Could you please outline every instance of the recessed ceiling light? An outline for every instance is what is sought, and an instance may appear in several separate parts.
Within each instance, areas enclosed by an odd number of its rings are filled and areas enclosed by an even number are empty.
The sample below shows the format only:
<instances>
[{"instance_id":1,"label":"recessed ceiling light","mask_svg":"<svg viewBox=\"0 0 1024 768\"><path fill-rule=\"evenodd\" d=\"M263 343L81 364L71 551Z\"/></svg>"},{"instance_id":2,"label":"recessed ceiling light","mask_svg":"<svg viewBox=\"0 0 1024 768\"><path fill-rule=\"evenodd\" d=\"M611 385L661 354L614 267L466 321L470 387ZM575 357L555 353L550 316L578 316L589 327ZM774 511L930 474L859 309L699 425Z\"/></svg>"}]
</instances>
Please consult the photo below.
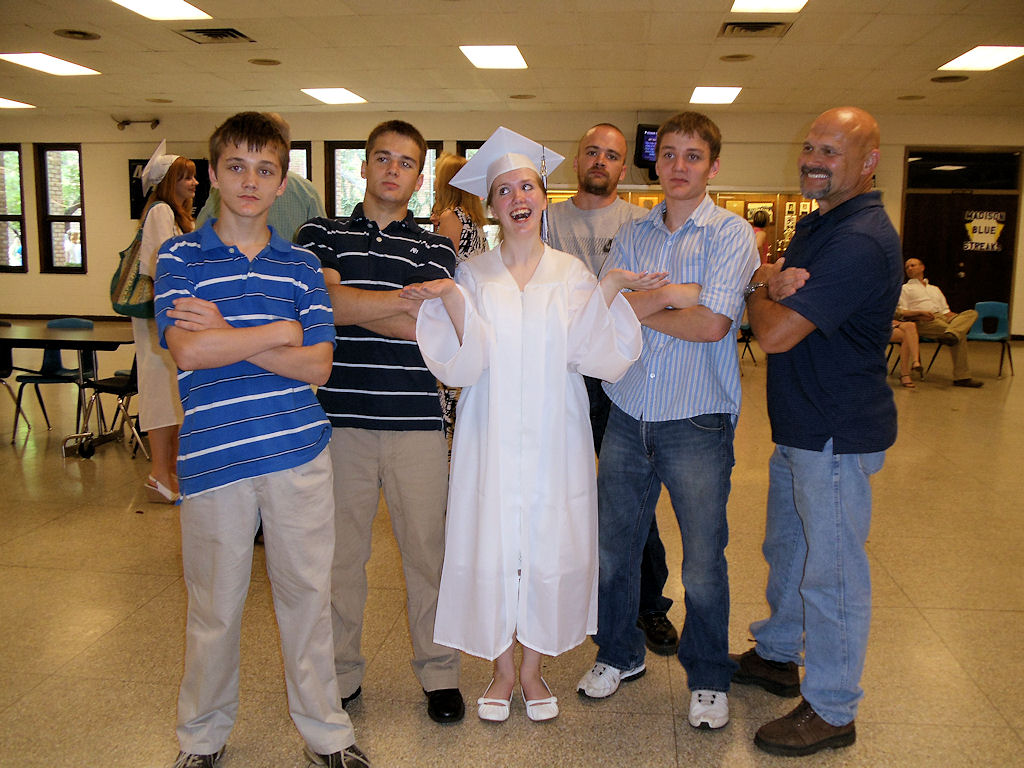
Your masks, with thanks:
<instances>
[{"instance_id":1,"label":"recessed ceiling light","mask_svg":"<svg viewBox=\"0 0 1024 768\"><path fill-rule=\"evenodd\" d=\"M968 76L962 75L945 75L943 76L936 76L931 78L932 82L943 84L964 82L969 79Z\"/></svg>"},{"instance_id":2,"label":"recessed ceiling light","mask_svg":"<svg viewBox=\"0 0 1024 768\"><path fill-rule=\"evenodd\" d=\"M914 101L926 99L924 95L910 94L905 95L901 95L897 97L898 100L907 101Z\"/></svg>"},{"instance_id":3,"label":"recessed ceiling light","mask_svg":"<svg viewBox=\"0 0 1024 768\"><path fill-rule=\"evenodd\" d=\"M99 34L82 30L70 29L56 29L53 34L60 37L80 41L88 41L97 40L101 38Z\"/></svg>"},{"instance_id":4,"label":"recessed ceiling light","mask_svg":"<svg viewBox=\"0 0 1024 768\"><path fill-rule=\"evenodd\" d=\"M0 58L7 61L50 74L62 76L89 75L98 75L100 72L43 53L35 52L33 53L22 53L0 54Z\"/></svg>"},{"instance_id":5,"label":"recessed ceiling light","mask_svg":"<svg viewBox=\"0 0 1024 768\"><path fill-rule=\"evenodd\" d=\"M721 61L729 63L749 61L755 57L750 54L731 54L719 57Z\"/></svg>"},{"instance_id":6,"label":"recessed ceiling light","mask_svg":"<svg viewBox=\"0 0 1024 768\"><path fill-rule=\"evenodd\" d=\"M907 157L907 162L913 162L921 160L922 158L918 156Z\"/></svg>"},{"instance_id":7,"label":"recessed ceiling light","mask_svg":"<svg viewBox=\"0 0 1024 768\"><path fill-rule=\"evenodd\" d=\"M934 171L955 171L962 170L966 168L966 166L960 165L943 165L941 166L937 166L932 169Z\"/></svg>"},{"instance_id":8,"label":"recessed ceiling light","mask_svg":"<svg viewBox=\"0 0 1024 768\"><path fill-rule=\"evenodd\" d=\"M807 0L734 0L731 10L734 13L797 13L806 5Z\"/></svg>"},{"instance_id":9,"label":"recessed ceiling light","mask_svg":"<svg viewBox=\"0 0 1024 768\"><path fill-rule=\"evenodd\" d=\"M732 104L742 89L739 87L695 87L691 96L690 104Z\"/></svg>"},{"instance_id":10,"label":"recessed ceiling light","mask_svg":"<svg viewBox=\"0 0 1024 768\"><path fill-rule=\"evenodd\" d=\"M527 63L516 45L490 45L488 46L459 46L460 50L477 68L486 69L527 69Z\"/></svg>"},{"instance_id":11,"label":"recessed ceiling light","mask_svg":"<svg viewBox=\"0 0 1024 768\"><path fill-rule=\"evenodd\" d=\"M939 67L939 70L968 71L990 71L1024 55L1024 47L1016 46L978 46L973 49Z\"/></svg>"},{"instance_id":12,"label":"recessed ceiling light","mask_svg":"<svg viewBox=\"0 0 1024 768\"><path fill-rule=\"evenodd\" d=\"M5 109L28 109L35 108L35 105L33 105L17 101L4 98L0 98L0 108Z\"/></svg>"},{"instance_id":13,"label":"recessed ceiling light","mask_svg":"<svg viewBox=\"0 0 1024 768\"><path fill-rule=\"evenodd\" d=\"M300 90L314 98L327 104L346 104L365 103L366 100L345 88L310 88Z\"/></svg>"},{"instance_id":14,"label":"recessed ceiling light","mask_svg":"<svg viewBox=\"0 0 1024 768\"><path fill-rule=\"evenodd\" d=\"M281 64L280 60L268 58L254 58L247 61L253 65L262 66L277 66Z\"/></svg>"},{"instance_id":15,"label":"recessed ceiling light","mask_svg":"<svg viewBox=\"0 0 1024 768\"><path fill-rule=\"evenodd\" d=\"M513 94L509 96L510 99L521 100L528 100L536 98L535 94L524 93L520 94Z\"/></svg>"},{"instance_id":16,"label":"recessed ceiling light","mask_svg":"<svg viewBox=\"0 0 1024 768\"><path fill-rule=\"evenodd\" d=\"M209 19L213 17L198 8L183 0L111 0L116 4L152 20L186 20Z\"/></svg>"}]
</instances>

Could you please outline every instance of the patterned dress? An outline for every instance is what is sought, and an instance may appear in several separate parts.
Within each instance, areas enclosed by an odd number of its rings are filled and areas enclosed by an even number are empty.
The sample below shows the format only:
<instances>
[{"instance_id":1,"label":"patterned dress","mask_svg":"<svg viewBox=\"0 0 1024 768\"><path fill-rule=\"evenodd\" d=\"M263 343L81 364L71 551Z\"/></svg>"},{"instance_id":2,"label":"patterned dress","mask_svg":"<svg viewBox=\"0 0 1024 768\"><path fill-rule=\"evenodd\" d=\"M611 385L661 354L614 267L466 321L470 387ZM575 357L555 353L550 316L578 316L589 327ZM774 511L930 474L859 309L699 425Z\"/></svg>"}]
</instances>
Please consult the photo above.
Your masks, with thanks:
<instances>
[{"instance_id":1,"label":"patterned dress","mask_svg":"<svg viewBox=\"0 0 1024 768\"><path fill-rule=\"evenodd\" d=\"M486 238L482 228L475 224L467 212L462 207L457 206L450 209L457 217L461 224L461 232L457 252L457 264L476 254L485 251L487 247ZM446 387L439 382L438 388L445 431L449 446L449 453L451 448L454 432L454 426L459 389Z\"/></svg>"}]
</instances>

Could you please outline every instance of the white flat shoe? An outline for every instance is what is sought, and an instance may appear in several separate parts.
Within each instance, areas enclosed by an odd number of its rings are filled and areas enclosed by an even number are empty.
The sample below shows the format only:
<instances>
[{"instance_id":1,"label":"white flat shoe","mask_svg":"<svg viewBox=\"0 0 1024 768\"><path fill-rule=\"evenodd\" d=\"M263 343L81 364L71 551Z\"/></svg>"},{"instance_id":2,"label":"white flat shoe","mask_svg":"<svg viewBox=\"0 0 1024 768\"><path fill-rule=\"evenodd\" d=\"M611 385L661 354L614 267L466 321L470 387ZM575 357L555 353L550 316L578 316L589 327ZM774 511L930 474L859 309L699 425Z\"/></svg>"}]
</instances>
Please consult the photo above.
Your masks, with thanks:
<instances>
[{"instance_id":1,"label":"white flat shoe","mask_svg":"<svg viewBox=\"0 0 1024 768\"><path fill-rule=\"evenodd\" d=\"M483 697L479 698L477 702L478 706L478 715L481 720L493 722L504 722L509 718L511 702L513 694L511 692L508 700L492 698L488 698L487 694L494 682L493 678L484 693Z\"/></svg>"},{"instance_id":2,"label":"white flat shoe","mask_svg":"<svg viewBox=\"0 0 1024 768\"><path fill-rule=\"evenodd\" d=\"M546 698L531 700L525 700L525 690L521 691L526 708L526 712L529 719L535 722L539 722L551 720L557 717L559 713L557 702L557 697L550 695L551 691L545 680L541 677L541 681L547 690L549 696Z\"/></svg>"}]
</instances>

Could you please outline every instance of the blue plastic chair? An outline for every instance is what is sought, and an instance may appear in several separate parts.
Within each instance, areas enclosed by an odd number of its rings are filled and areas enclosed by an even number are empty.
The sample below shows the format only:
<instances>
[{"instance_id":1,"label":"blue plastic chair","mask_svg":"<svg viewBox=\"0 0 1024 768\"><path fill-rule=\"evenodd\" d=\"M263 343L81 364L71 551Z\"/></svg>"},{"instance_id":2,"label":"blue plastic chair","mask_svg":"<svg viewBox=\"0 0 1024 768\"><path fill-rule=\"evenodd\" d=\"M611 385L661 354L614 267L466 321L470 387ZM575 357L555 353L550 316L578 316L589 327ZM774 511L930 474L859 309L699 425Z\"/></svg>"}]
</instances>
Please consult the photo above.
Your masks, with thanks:
<instances>
[{"instance_id":1,"label":"blue plastic chair","mask_svg":"<svg viewBox=\"0 0 1024 768\"><path fill-rule=\"evenodd\" d=\"M1004 358L1008 358L1011 370L1011 375L1015 375L1013 365L1008 322L1008 304L1004 302L984 301L976 303L975 310L978 314L978 318L968 333L966 338L971 341L982 341L999 342L1001 346L1000 362L998 376L1001 377L1003 368Z\"/></svg>"},{"instance_id":2,"label":"blue plastic chair","mask_svg":"<svg viewBox=\"0 0 1024 768\"><path fill-rule=\"evenodd\" d=\"M19 418L23 411L21 407L24 388L29 384L33 385L36 395L49 430L51 426L39 386L43 384L78 384L78 407L76 411L76 430L81 416L82 398L80 383L82 378L95 376L93 361L87 360L84 370L80 372L78 367L66 369L63 364L61 349L44 349L42 363L39 371L18 375L15 380L20 384L16 401L16 413L12 437L12 444L15 440ZM48 328L93 329L93 321L81 318L57 318L46 323Z\"/></svg>"}]
</instances>

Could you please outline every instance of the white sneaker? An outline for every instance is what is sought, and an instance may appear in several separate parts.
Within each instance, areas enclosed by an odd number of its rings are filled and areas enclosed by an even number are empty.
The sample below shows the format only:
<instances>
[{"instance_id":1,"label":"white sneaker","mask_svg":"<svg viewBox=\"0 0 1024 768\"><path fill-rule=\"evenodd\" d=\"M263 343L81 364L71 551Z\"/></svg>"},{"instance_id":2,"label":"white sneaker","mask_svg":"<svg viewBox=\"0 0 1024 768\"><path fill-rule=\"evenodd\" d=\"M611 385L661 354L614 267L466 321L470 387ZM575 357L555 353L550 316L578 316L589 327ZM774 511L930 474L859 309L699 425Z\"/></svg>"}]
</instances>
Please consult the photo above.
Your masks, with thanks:
<instances>
[{"instance_id":1,"label":"white sneaker","mask_svg":"<svg viewBox=\"0 0 1024 768\"><path fill-rule=\"evenodd\" d=\"M693 691L691 695L688 720L692 727L706 729L716 729L724 727L729 722L729 711L727 693L702 689Z\"/></svg>"},{"instance_id":2,"label":"white sneaker","mask_svg":"<svg viewBox=\"0 0 1024 768\"><path fill-rule=\"evenodd\" d=\"M621 670L602 663L596 663L592 669L585 674L578 684L577 691L588 698L606 698L615 693L621 682L637 679L645 674L645 664L642 663L638 666L628 670Z\"/></svg>"}]
</instances>

